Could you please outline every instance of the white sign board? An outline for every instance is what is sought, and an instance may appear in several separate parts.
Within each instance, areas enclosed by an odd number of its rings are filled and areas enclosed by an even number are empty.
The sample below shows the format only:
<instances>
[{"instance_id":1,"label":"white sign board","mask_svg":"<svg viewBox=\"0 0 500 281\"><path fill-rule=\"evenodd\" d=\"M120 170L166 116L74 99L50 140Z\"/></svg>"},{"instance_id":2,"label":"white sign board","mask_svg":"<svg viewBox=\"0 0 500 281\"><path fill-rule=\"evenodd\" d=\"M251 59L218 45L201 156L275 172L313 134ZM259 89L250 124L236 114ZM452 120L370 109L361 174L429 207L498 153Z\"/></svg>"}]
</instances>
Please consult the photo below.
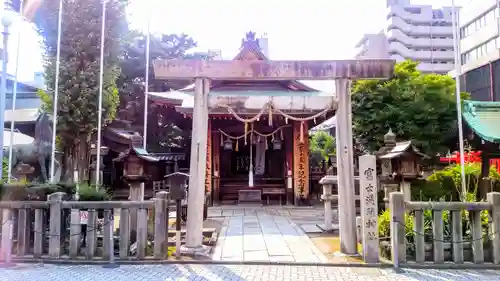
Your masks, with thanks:
<instances>
[{"instance_id":1,"label":"white sign board","mask_svg":"<svg viewBox=\"0 0 500 281\"><path fill-rule=\"evenodd\" d=\"M378 186L376 166L376 156L372 155L364 155L359 158L359 163L361 206L361 214L362 222L361 226L363 253L363 258L366 263L379 263L379 248L378 225L378 197L377 199Z\"/></svg>"},{"instance_id":2,"label":"white sign board","mask_svg":"<svg viewBox=\"0 0 500 281\"><path fill-rule=\"evenodd\" d=\"M80 224L85 225L89 224L88 223L88 211L80 211Z\"/></svg>"}]
</instances>

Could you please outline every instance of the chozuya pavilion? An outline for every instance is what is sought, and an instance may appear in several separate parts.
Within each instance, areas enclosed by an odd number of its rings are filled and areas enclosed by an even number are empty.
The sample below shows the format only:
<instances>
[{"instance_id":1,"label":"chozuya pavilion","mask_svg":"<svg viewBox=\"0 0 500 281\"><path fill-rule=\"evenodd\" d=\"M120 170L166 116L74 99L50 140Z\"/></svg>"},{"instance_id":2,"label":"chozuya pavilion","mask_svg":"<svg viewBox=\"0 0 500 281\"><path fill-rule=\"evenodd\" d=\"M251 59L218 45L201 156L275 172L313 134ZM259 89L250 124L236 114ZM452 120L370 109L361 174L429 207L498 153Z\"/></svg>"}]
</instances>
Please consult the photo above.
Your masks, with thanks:
<instances>
[{"instance_id":1,"label":"chozuya pavilion","mask_svg":"<svg viewBox=\"0 0 500 281\"><path fill-rule=\"evenodd\" d=\"M316 90L298 81L268 80L215 80L210 84L208 102L208 118L207 163L205 171L205 190L211 202L227 204L245 201L263 201L269 203L303 204L308 202L310 188L309 171L308 129L333 115L336 105L333 94ZM176 111L183 114L186 118L192 118L194 101L193 93L195 88L194 84L181 90L162 93L151 93L150 98L156 105L174 107ZM253 32L248 32L242 42L240 51L233 61L241 61L268 60L261 50ZM155 79L167 79L162 73L155 64Z\"/></svg>"}]
</instances>

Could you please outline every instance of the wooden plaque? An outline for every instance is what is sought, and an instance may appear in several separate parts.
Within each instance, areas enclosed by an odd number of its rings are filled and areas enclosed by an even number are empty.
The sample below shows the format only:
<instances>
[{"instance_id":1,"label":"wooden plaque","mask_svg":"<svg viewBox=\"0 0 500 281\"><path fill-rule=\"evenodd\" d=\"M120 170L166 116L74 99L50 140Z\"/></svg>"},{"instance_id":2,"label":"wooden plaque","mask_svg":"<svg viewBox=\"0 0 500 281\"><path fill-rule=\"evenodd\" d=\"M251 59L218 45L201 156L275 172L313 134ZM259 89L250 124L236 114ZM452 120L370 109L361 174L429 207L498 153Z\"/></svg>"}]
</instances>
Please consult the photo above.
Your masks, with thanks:
<instances>
[{"instance_id":1,"label":"wooden plaque","mask_svg":"<svg viewBox=\"0 0 500 281\"><path fill-rule=\"evenodd\" d=\"M212 188L212 140L211 123L211 119L208 120L207 145L206 163L205 176L205 193L207 194L211 194Z\"/></svg>"},{"instance_id":2,"label":"wooden plaque","mask_svg":"<svg viewBox=\"0 0 500 281\"><path fill-rule=\"evenodd\" d=\"M307 200L309 197L309 159L308 128L307 123L302 124L303 128L303 142L301 142L300 136L301 126L300 122L294 122L293 131L294 132L293 139L293 168L294 190L295 198L296 200L301 199Z\"/></svg>"}]
</instances>

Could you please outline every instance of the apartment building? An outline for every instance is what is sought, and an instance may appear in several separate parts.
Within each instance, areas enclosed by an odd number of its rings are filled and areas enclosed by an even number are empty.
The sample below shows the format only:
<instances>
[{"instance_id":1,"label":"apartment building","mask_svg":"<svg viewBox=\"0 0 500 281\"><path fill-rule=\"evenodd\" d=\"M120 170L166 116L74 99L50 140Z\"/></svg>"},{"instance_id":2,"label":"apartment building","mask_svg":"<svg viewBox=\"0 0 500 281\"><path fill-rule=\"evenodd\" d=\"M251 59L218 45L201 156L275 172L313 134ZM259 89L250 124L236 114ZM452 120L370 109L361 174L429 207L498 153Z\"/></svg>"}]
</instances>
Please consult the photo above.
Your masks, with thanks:
<instances>
[{"instance_id":1,"label":"apartment building","mask_svg":"<svg viewBox=\"0 0 500 281\"><path fill-rule=\"evenodd\" d=\"M500 55L499 50L500 46L499 31L499 0L478 0L469 2L459 11L459 22L461 71L460 83L461 81L461 90L469 92L474 100L487 101L500 101ZM448 72L451 76L456 77L455 70Z\"/></svg>"},{"instance_id":2,"label":"apartment building","mask_svg":"<svg viewBox=\"0 0 500 281\"><path fill-rule=\"evenodd\" d=\"M377 34L366 34L356 46L357 50L356 58L390 58L399 61L410 59L420 62L419 68L422 72L445 73L453 69L454 63L452 17L452 11L451 7L444 7L440 9L434 9L429 5L412 5L409 0L387 0L386 5L387 6L386 15L387 22L384 30Z\"/></svg>"}]
</instances>

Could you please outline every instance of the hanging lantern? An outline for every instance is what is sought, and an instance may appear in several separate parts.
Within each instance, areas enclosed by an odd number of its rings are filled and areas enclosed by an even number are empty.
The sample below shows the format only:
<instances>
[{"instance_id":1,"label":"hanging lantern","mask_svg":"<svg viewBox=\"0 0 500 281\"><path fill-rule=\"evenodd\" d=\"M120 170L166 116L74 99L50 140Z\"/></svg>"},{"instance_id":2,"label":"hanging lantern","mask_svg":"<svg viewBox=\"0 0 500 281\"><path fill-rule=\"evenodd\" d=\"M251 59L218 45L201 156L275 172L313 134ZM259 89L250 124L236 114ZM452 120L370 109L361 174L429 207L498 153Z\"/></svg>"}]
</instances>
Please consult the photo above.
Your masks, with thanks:
<instances>
[{"instance_id":1,"label":"hanging lantern","mask_svg":"<svg viewBox=\"0 0 500 281\"><path fill-rule=\"evenodd\" d=\"M280 139L278 138L274 138L274 140L272 142L273 146L273 150L281 150L282 146L282 143Z\"/></svg>"},{"instance_id":2,"label":"hanging lantern","mask_svg":"<svg viewBox=\"0 0 500 281\"><path fill-rule=\"evenodd\" d=\"M225 140L224 143L224 150L232 150L233 148L233 144L232 142L229 138Z\"/></svg>"}]
</instances>

